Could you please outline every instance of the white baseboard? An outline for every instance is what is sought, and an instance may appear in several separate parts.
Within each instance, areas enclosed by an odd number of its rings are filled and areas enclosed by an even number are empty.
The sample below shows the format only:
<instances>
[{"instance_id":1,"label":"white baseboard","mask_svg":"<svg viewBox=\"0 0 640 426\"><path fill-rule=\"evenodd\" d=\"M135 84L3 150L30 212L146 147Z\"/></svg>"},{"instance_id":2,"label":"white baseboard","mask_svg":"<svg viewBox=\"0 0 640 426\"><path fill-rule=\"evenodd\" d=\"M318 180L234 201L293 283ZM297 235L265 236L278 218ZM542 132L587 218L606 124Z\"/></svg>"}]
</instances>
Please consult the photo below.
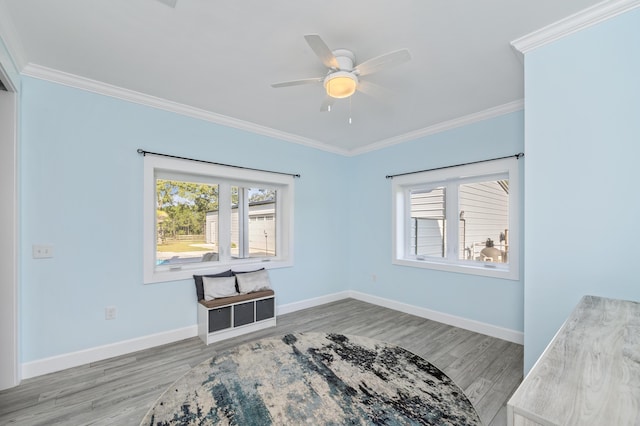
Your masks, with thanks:
<instances>
[{"instance_id":1,"label":"white baseboard","mask_svg":"<svg viewBox=\"0 0 640 426\"><path fill-rule=\"evenodd\" d=\"M198 329L197 325L96 347L29 362L22 364L22 379L26 379L134 352L198 336ZM519 344L524 344L524 334L521 332L424 308L355 291L340 292L277 306L277 316L349 298L360 300L365 302L447 324Z\"/></svg>"},{"instance_id":2,"label":"white baseboard","mask_svg":"<svg viewBox=\"0 0 640 426\"><path fill-rule=\"evenodd\" d=\"M55 356L25 363L21 367L21 378L26 379L95 362L113 357L122 355L189 338L198 336L198 325L188 327L119 342ZM284 305L276 306L278 316L288 313L321 305L350 297L348 292L341 292Z\"/></svg>"},{"instance_id":3,"label":"white baseboard","mask_svg":"<svg viewBox=\"0 0 640 426\"><path fill-rule=\"evenodd\" d=\"M524 333L519 331L509 329L478 321L452 315L416 306L355 291L349 291L349 297L369 303L432 320L486 335L519 344L524 345Z\"/></svg>"},{"instance_id":4,"label":"white baseboard","mask_svg":"<svg viewBox=\"0 0 640 426\"><path fill-rule=\"evenodd\" d=\"M340 292L301 301L277 306L277 315L282 315L300 310L309 308L333 302L347 298L351 297L349 291Z\"/></svg>"},{"instance_id":5,"label":"white baseboard","mask_svg":"<svg viewBox=\"0 0 640 426\"><path fill-rule=\"evenodd\" d=\"M79 351L42 359L22 364L22 379L27 379L33 377L82 365L130 353L197 336L198 334L197 325L187 327L150 335L100 346Z\"/></svg>"}]
</instances>

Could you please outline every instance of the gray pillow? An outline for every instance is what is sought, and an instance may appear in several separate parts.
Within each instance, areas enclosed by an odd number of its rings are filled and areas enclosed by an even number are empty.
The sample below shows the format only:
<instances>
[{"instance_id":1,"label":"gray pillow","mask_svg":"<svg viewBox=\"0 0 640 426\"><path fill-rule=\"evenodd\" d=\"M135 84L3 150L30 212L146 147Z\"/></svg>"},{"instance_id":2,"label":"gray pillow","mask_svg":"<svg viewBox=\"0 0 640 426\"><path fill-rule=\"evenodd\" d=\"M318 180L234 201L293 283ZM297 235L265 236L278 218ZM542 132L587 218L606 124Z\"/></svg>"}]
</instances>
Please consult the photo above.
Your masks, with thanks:
<instances>
[{"instance_id":1,"label":"gray pillow","mask_svg":"<svg viewBox=\"0 0 640 426\"><path fill-rule=\"evenodd\" d=\"M204 295L203 282L202 280L203 276L210 277L229 277L233 276L233 272L229 269L229 270L217 274L197 275L193 275L194 280L196 288L197 298L198 301L204 299Z\"/></svg>"},{"instance_id":2,"label":"gray pillow","mask_svg":"<svg viewBox=\"0 0 640 426\"><path fill-rule=\"evenodd\" d=\"M236 277L207 277L202 277L204 292L204 300L210 300L233 296L238 294L236 290Z\"/></svg>"},{"instance_id":3,"label":"gray pillow","mask_svg":"<svg viewBox=\"0 0 640 426\"><path fill-rule=\"evenodd\" d=\"M270 290L271 288L268 272L267 270L261 270L255 272L245 273L236 275L237 283L239 292L242 294L265 290Z\"/></svg>"}]
</instances>

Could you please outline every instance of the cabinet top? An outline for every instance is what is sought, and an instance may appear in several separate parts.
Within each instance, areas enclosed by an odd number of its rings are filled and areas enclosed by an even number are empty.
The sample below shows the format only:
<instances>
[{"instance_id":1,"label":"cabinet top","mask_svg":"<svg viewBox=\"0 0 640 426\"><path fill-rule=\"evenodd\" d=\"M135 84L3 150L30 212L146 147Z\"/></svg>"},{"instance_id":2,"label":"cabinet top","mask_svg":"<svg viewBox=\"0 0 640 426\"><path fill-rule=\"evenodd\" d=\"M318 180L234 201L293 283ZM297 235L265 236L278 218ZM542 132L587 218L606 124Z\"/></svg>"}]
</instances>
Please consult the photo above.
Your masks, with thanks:
<instances>
[{"instance_id":1,"label":"cabinet top","mask_svg":"<svg viewBox=\"0 0 640 426\"><path fill-rule=\"evenodd\" d=\"M584 296L548 346L508 403L514 412L543 424L562 425L602 425L607 424L634 425L640 415L640 335L640 304L636 302L591 296Z\"/></svg>"}]
</instances>

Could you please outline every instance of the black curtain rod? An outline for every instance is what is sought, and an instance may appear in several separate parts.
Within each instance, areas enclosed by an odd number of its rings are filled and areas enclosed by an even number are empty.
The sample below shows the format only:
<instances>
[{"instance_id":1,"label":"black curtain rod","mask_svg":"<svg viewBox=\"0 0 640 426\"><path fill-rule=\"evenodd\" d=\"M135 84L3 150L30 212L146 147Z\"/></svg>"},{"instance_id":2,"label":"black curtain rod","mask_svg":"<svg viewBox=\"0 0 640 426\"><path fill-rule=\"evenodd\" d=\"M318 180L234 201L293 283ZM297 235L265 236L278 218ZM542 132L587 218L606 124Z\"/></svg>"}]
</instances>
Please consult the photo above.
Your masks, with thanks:
<instances>
[{"instance_id":1,"label":"black curtain rod","mask_svg":"<svg viewBox=\"0 0 640 426\"><path fill-rule=\"evenodd\" d=\"M148 154L166 157L197 162L216 165L248 170L270 173L291 176L295 178L299 178L302 176L299 174L295 174L283 172L272 171L259 169L233 165L226 164L203 160L201 160L183 157L153 152L142 150L144 149L137 149L138 153L144 156Z\"/></svg>"},{"instance_id":2,"label":"black curtain rod","mask_svg":"<svg viewBox=\"0 0 640 426\"><path fill-rule=\"evenodd\" d=\"M524 156L524 153L520 152L520 153L513 155L496 158L484 160L480 160L478 161L446 166L423 170L416 171L397 174L391 175L387 175L385 179L391 179L395 177L402 176L419 173L439 170L469 165L499 160L515 157L517 160Z\"/></svg>"}]
</instances>

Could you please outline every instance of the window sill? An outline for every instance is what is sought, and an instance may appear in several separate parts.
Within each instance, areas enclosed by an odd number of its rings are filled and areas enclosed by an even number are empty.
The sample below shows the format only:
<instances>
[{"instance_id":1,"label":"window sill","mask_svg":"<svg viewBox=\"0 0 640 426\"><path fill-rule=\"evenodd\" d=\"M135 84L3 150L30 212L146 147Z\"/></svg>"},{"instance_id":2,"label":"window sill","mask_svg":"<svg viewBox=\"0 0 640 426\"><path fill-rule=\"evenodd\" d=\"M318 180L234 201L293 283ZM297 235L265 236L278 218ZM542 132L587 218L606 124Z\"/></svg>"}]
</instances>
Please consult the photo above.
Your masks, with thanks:
<instances>
[{"instance_id":1,"label":"window sill","mask_svg":"<svg viewBox=\"0 0 640 426\"><path fill-rule=\"evenodd\" d=\"M149 284L190 279L195 275L202 275L213 274L225 271L231 269L235 271L249 271L263 268L268 269L273 269L289 267L293 266L293 260L273 260L251 259L244 259L226 263L207 263L207 265L193 264L186 264L179 266L171 267L164 269L145 271L144 284Z\"/></svg>"},{"instance_id":2,"label":"window sill","mask_svg":"<svg viewBox=\"0 0 640 426\"><path fill-rule=\"evenodd\" d=\"M512 265L506 266L495 264L484 263L478 265L441 262L436 262L431 259L427 260L407 259L393 259L392 264L404 266L435 270L473 275L489 277L517 281L519 280L519 274L517 269Z\"/></svg>"}]
</instances>

